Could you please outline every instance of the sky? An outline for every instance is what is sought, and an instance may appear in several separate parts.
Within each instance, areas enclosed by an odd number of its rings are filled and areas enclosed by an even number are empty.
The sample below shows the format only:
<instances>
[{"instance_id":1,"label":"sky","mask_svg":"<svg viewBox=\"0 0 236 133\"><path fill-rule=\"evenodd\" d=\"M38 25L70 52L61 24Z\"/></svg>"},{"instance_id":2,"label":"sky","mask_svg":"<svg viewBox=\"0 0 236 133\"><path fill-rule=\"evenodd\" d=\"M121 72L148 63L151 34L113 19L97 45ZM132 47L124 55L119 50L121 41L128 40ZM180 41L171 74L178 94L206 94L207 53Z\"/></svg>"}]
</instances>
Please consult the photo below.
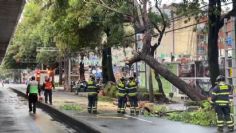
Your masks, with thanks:
<instances>
[{"instance_id":1,"label":"sky","mask_svg":"<svg viewBox=\"0 0 236 133\"><path fill-rule=\"evenodd\" d=\"M178 3L184 1L182 0L158 0L161 1L162 6L164 4L170 5L168 4L174 3ZM232 9L232 4L225 6L223 4L222 8L223 6L223 10L226 10L226 8ZM227 0L226 4L227 3L229 3L233 1L231 0ZM207 2L210 0L205 0L203 1ZM152 0L153 4L155 0Z\"/></svg>"}]
</instances>

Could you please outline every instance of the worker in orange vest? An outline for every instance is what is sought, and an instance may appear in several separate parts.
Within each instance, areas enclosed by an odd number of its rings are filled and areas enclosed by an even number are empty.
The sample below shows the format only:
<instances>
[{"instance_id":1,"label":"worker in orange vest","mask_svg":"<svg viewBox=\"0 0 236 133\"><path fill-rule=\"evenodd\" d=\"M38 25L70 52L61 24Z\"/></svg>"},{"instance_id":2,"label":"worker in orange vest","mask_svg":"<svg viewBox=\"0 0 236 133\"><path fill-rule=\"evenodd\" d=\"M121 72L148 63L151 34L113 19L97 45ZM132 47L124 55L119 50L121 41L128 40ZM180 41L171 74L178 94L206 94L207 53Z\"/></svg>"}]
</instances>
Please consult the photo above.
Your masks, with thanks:
<instances>
[{"instance_id":1,"label":"worker in orange vest","mask_svg":"<svg viewBox=\"0 0 236 133\"><path fill-rule=\"evenodd\" d=\"M45 99L45 103L48 103L48 95L49 97L49 101L52 106L52 89L55 89L55 87L52 81L49 81L51 80L47 77L46 79L45 77L45 82L43 83L43 87Z\"/></svg>"}]
</instances>

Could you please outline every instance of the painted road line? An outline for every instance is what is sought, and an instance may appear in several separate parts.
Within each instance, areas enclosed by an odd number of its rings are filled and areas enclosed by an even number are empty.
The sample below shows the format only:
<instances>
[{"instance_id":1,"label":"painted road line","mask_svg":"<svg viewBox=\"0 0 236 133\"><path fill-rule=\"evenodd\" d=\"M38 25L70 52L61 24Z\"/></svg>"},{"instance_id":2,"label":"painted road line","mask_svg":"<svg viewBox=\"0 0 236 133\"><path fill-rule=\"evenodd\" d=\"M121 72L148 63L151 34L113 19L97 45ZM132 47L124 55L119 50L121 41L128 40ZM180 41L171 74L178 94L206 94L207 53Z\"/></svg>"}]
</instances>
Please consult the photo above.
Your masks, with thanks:
<instances>
[{"instance_id":1,"label":"painted road line","mask_svg":"<svg viewBox=\"0 0 236 133\"><path fill-rule=\"evenodd\" d=\"M101 118L110 119L123 119L127 120L129 118L115 116L105 116L97 115L97 118Z\"/></svg>"},{"instance_id":2,"label":"painted road line","mask_svg":"<svg viewBox=\"0 0 236 133\"><path fill-rule=\"evenodd\" d=\"M154 122L150 121L136 117L135 117L128 115L124 115L127 117L139 120L145 122L149 123L153 123Z\"/></svg>"}]
</instances>

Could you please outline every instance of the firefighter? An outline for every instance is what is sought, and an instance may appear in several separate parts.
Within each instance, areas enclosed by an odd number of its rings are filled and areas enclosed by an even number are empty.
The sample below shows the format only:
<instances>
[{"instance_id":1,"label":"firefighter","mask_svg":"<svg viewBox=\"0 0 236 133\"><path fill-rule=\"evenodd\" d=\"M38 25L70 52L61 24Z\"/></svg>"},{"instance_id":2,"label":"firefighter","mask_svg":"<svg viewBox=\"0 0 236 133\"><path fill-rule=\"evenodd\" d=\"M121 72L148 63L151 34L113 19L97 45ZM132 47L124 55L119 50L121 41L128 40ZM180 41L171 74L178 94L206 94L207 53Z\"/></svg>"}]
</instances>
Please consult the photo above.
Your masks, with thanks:
<instances>
[{"instance_id":1,"label":"firefighter","mask_svg":"<svg viewBox=\"0 0 236 133\"><path fill-rule=\"evenodd\" d=\"M90 79L87 83L88 100L88 112L91 113L97 113L97 105L98 93L98 89L95 82L95 78L94 76L90 76Z\"/></svg>"},{"instance_id":2,"label":"firefighter","mask_svg":"<svg viewBox=\"0 0 236 133\"><path fill-rule=\"evenodd\" d=\"M29 112L32 112L32 110L35 115L36 112L36 106L38 99L38 94L40 97L40 91L39 84L36 80L35 82L35 77L33 76L32 75L31 80L27 86L26 95L28 96ZM32 107L33 104L33 109Z\"/></svg>"},{"instance_id":3,"label":"firefighter","mask_svg":"<svg viewBox=\"0 0 236 133\"><path fill-rule=\"evenodd\" d=\"M126 95L127 97L126 82L124 77L123 77L119 80L121 81L117 84L118 94L117 92L118 102L118 108L117 112L120 113L124 114L125 112L126 104L127 100Z\"/></svg>"},{"instance_id":4,"label":"firefighter","mask_svg":"<svg viewBox=\"0 0 236 133\"><path fill-rule=\"evenodd\" d=\"M225 83L225 77L221 75L220 75L216 78L217 84L212 90L211 95L211 99L214 105L215 110L217 115L217 123L218 131L223 132L224 122L225 120L227 125L227 126L230 132L233 132L234 130L234 123L233 119L230 114L230 95L232 94L232 90L231 86Z\"/></svg>"},{"instance_id":5,"label":"firefighter","mask_svg":"<svg viewBox=\"0 0 236 133\"><path fill-rule=\"evenodd\" d=\"M45 101L46 105L48 102L48 96L49 98L49 102L51 106L52 104L52 89L55 89L55 87L52 81L51 82L49 77L46 77L45 80L45 82L44 82L42 87L44 91Z\"/></svg>"},{"instance_id":6,"label":"firefighter","mask_svg":"<svg viewBox=\"0 0 236 133\"><path fill-rule=\"evenodd\" d=\"M134 78L135 77L130 77L129 80L128 87L127 87L129 102L130 100L130 114L133 115L136 113L137 116L139 114L138 105L137 90L137 83Z\"/></svg>"}]
</instances>

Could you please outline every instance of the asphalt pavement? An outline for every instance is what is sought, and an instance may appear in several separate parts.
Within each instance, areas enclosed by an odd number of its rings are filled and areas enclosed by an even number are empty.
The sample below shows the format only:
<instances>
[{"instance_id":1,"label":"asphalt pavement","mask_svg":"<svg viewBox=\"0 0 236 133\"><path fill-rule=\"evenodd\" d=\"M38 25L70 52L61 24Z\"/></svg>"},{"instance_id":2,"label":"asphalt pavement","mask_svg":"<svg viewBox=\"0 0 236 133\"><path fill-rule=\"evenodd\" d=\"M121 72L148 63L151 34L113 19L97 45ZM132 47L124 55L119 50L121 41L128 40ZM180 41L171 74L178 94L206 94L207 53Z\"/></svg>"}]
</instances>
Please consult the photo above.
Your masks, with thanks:
<instances>
[{"instance_id":1,"label":"asphalt pavement","mask_svg":"<svg viewBox=\"0 0 236 133\"><path fill-rule=\"evenodd\" d=\"M75 133L75 131L57 121L53 119L46 113L40 109L38 107L36 114L29 113L26 99L18 97L17 97L16 93L13 92L5 87L0 87L0 133Z\"/></svg>"},{"instance_id":2,"label":"asphalt pavement","mask_svg":"<svg viewBox=\"0 0 236 133\"><path fill-rule=\"evenodd\" d=\"M89 114L86 112L69 111L57 109L64 113L80 121L83 121L93 127L97 129L103 133L217 133L216 128L217 127L206 127L195 125L185 123L181 122L172 121L156 117L146 117L139 115L141 116L130 116L128 113L124 115L118 114L115 112L104 112L100 109L99 113L97 114ZM79 96L76 96L72 93L67 93L69 92L64 93L55 91L53 99L56 100L57 98L63 100L61 99L66 99L67 103L68 101L77 100L82 100L85 98L78 99ZM21 89L17 85L12 87L17 88L22 91L22 89ZM85 101L80 101L83 102L87 102ZM98 109L99 111L99 107L98 105Z\"/></svg>"}]
</instances>

